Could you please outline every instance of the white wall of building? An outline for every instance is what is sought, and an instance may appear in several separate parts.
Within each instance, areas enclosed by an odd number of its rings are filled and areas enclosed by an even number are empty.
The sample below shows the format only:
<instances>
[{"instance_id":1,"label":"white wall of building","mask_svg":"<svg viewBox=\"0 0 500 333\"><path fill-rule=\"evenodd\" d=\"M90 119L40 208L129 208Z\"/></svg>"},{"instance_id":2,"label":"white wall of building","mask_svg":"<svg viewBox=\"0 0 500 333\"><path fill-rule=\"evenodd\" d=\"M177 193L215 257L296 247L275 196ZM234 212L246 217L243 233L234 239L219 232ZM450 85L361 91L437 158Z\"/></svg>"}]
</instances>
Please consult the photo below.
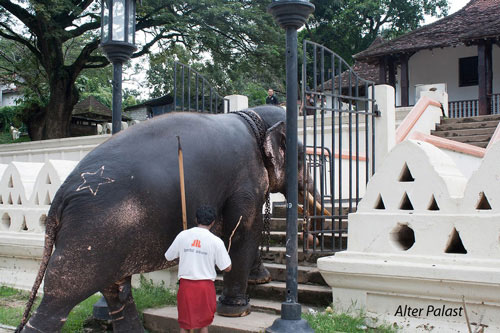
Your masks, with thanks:
<instances>
[{"instance_id":1,"label":"white wall of building","mask_svg":"<svg viewBox=\"0 0 500 333\"><path fill-rule=\"evenodd\" d=\"M425 84L446 83L449 101L469 100L478 98L478 86L459 87L459 58L477 56L477 46L466 47L466 46L452 47L419 51L409 59L409 102L412 106L416 102L415 91L416 85ZM493 65L493 93L500 93L500 47L494 44L492 57ZM396 100L400 105L400 68L398 68L396 95Z\"/></svg>"}]
</instances>

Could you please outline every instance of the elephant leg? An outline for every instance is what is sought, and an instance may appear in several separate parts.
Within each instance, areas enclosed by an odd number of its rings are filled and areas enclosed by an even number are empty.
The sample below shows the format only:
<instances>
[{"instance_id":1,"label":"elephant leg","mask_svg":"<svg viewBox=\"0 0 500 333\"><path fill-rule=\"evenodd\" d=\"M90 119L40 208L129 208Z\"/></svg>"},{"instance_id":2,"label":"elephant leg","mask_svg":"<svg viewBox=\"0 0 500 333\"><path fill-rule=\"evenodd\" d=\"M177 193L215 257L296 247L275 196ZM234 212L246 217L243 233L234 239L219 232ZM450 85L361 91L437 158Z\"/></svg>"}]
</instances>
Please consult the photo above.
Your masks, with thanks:
<instances>
[{"instance_id":1,"label":"elephant leg","mask_svg":"<svg viewBox=\"0 0 500 333\"><path fill-rule=\"evenodd\" d=\"M250 271L249 277L248 280L248 284L264 284L270 282L272 278L270 273L264 265L261 258L259 250L257 248L257 253L256 253L254 262Z\"/></svg>"},{"instance_id":2,"label":"elephant leg","mask_svg":"<svg viewBox=\"0 0 500 333\"><path fill-rule=\"evenodd\" d=\"M84 277L86 273L81 270L75 262L69 262L69 265L60 260L60 251L55 250L49 262L44 280L44 292L42 300L36 311L31 317L24 327L22 332L60 332L65 322L70 311L78 304L98 291L98 288L91 284L92 277Z\"/></svg>"},{"instance_id":3,"label":"elephant leg","mask_svg":"<svg viewBox=\"0 0 500 333\"><path fill-rule=\"evenodd\" d=\"M240 215L245 217L232 240L232 244L230 254L233 265L232 271L224 273L224 285L222 294L217 305L217 314L224 316L230 316L235 317L248 315L250 311L249 299L246 292L249 274L255 260L258 249L262 227L262 218L260 212L257 214L257 207L247 208L249 207L233 207L229 213L225 212L224 217L224 221L237 221ZM232 230L225 230L224 234L230 234ZM224 225L230 229L231 226ZM243 211L247 214L242 214Z\"/></svg>"},{"instance_id":4,"label":"elephant leg","mask_svg":"<svg viewBox=\"0 0 500 333\"><path fill-rule=\"evenodd\" d=\"M132 294L131 279L131 275L122 280L111 285L101 291L107 302L113 325L113 332L144 332L143 326L136 308Z\"/></svg>"}]
</instances>

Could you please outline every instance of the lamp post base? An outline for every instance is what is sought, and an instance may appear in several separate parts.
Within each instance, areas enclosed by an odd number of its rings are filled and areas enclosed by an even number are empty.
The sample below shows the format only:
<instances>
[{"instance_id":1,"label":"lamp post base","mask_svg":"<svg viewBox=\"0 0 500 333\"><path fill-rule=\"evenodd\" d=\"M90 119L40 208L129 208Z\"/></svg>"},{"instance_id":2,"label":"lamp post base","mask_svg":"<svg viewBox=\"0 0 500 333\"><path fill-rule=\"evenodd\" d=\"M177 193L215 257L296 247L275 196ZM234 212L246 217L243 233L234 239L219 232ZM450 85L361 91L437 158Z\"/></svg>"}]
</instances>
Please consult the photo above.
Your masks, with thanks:
<instances>
[{"instance_id":1,"label":"lamp post base","mask_svg":"<svg viewBox=\"0 0 500 333\"><path fill-rule=\"evenodd\" d=\"M107 304L107 303L104 297L101 297L93 306L93 316L95 319L102 320L111 320L111 318L109 314L109 310Z\"/></svg>"},{"instance_id":2,"label":"lamp post base","mask_svg":"<svg viewBox=\"0 0 500 333\"><path fill-rule=\"evenodd\" d=\"M266 333L287 333L291 332L298 333L314 333L314 331L309 325L307 321L303 319L295 320L288 320L279 318L274 321L272 325L265 330Z\"/></svg>"}]
</instances>

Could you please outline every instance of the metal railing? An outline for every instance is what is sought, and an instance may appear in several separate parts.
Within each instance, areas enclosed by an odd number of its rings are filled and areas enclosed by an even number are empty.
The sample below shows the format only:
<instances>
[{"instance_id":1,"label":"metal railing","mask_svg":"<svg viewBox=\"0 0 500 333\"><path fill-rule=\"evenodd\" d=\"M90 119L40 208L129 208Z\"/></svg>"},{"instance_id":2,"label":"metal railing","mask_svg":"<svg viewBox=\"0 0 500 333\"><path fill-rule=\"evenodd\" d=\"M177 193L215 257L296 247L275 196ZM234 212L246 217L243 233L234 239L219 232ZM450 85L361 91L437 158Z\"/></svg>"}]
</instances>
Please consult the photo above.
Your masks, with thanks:
<instances>
[{"instance_id":1,"label":"metal railing","mask_svg":"<svg viewBox=\"0 0 500 333\"><path fill-rule=\"evenodd\" d=\"M458 118L478 116L479 114L478 104L479 104L477 99L473 100L451 101L449 103L449 118ZM491 114L500 114L500 94L493 94L491 97Z\"/></svg>"},{"instance_id":2,"label":"metal railing","mask_svg":"<svg viewBox=\"0 0 500 333\"><path fill-rule=\"evenodd\" d=\"M187 65L174 61L173 92L173 111L189 111L209 113L223 113L230 111L230 101L219 95L215 89L205 77Z\"/></svg>"},{"instance_id":3,"label":"metal railing","mask_svg":"<svg viewBox=\"0 0 500 333\"><path fill-rule=\"evenodd\" d=\"M374 101L374 83L360 78L344 60L332 51L321 45L305 40L303 46L302 87L302 113L310 117L304 117L303 125L304 161L304 182L309 178L316 192L312 201L304 197L304 226L303 230L304 242L304 250L332 252L345 249L347 245L347 215L355 211L364 191L366 184L375 170L375 118L378 114ZM312 116L312 133L308 126Z\"/></svg>"}]
</instances>

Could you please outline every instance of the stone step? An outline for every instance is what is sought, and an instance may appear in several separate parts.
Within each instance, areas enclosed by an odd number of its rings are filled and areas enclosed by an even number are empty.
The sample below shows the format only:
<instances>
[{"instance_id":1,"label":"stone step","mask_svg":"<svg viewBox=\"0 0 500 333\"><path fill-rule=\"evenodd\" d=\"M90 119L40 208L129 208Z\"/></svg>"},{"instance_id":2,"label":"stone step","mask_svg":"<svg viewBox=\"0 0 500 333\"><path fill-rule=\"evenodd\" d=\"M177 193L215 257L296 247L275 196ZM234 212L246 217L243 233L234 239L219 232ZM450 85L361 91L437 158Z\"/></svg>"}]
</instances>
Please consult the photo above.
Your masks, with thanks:
<instances>
[{"instance_id":1,"label":"stone step","mask_svg":"<svg viewBox=\"0 0 500 333\"><path fill-rule=\"evenodd\" d=\"M446 138L450 138L462 136L470 136L487 135L491 137L493 134L495 130L495 128L478 128L476 129L467 129L449 130L445 131L441 130L431 131L431 134L437 136Z\"/></svg>"},{"instance_id":2,"label":"stone step","mask_svg":"<svg viewBox=\"0 0 500 333\"><path fill-rule=\"evenodd\" d=\"M215 314L214 319L209 329L210 333L240 333L263 332L267 327L271 326L276 319L279 318L279 314L274 314L252 310L252 313L244 317L223 317ZM147 309L143 312L144 326L148 331L158 333L167 333L179 331L177 308L174 306L154 309Z\"/></svg>"},{"instance_id":3,"label":"stone step","mask_svg":"<svg viewBox=\"0 0 500 333\"><path fill-rule=\"evenodd\" d=\"M279 318L281 311L281 304L283 300L278 301L259 299L251 299L251 312L248 316L242 317L224 317L220 316L216 313L212 324L208 330L212 333L230 333L235 332L239 333L262 332L273 323L275 319ZM144 322L144 327L151 332L159 333L176 332L179 330L177 319L177 308L174 306L152 309L147 309L143 312ZM305 313L311 310L319 311L323 308L312 306L302 306L301 311Z\"/></svg>"},{"instance_id":4,"label":"stone step","mask_svg":"<svg viewBox=\"0 0 500 333\"><path fill-rule=\"evenodd\" d=\"M286 246L286 231L270 231L270 244L273 246ZM319 242L323 241L324 247L331 248L333 239L332 237L332 233L322 233L317 236ZM347 240L347 230L348 229L344 228L341 233L336 232L334 233L335 237L339 237L340 235ZM298 232L298 243L299 247L303 247L303 237L302 232L300 229ZM330 229L331 223L324 225L325 229Z\"/></svg>"},{"instance_id":5,"label":"stone step","mask_svg":"<svg viewBox=\"0 0 500 333\"><path fill-rule=\"evenodd\" d=\"M488 128L493 128L495 129L498 125L499 121L495 120L491 121L476 122L462 123L442 123L436 126L436 130L454 130L467 129Z\"/></svg>"},{"instance_id":6,"label":"stone step","mask_svg":"<svg viewBox=\"0 0 500 333\"><path fill-rule=\"evenodd\" d=\"M480 116L461 118L441 118L441 124L464 123L480 122L489 121L495 121L499 122L500 120L500 115L483 115L485 116Z\"/></svg>"},{"instance_id":7,"label":"stone step","mask_svg":"<svg viewBox=\"0 0 500 333\"><path fill-rule=\"evenodd\" d=\"M468 136L461 136L449 137L448 139L455 141L464 143L481 142L489 142L491 135L470 135Z\"/></svg>"},{"instance_id":8,"label":"stone step","mask_svg":"<svg viewBox=\"0 0 500 333\"><path fill-rule=\"evenodd\" d=\"M281 218L285 218L286 216L286 208L285 204L277 203L275 203L272 208L272 216L274 217ZM345 204L342 205L342 209L340 209L337 205L333 211L335 216L338 216L340 211L341 212L343 216L356 211L355 203L352 207L351 210L346 202ZM332 212L332 208L331 204L329 204L324 206L325 209L331 213ZM301 216L299 216L300 220Z\"/></svg>"},{"instance_id":9,"label":"stone step","mask_svg":"<svg viewBox=\"0 0 500 333\"><path fill-rule=\"evenodd\" d=\"M489 142L489 139L488 141L474 142L468 142L468 144L476 146L482 148L486 148L488 146Z\"/></svg>"},{"instance_id":10,"label":"stone step","mask_svg":"<svg viewBox=\"0 0 500 333\"><path fill-rule=\"evenodd\" d=\"M273 217L270 221L270 230L273 231L286 231L286 218L279 218ZM325 230L331 230L332 221L330 218L326 218L323 223L324 223L323 228ZM343 230L347 229L348 222L347 221L347 214L343 217L342 223L342 227L341 227ZM302 232L303 219L299 219L297 222L298 230L300 232ZM336 219L335 224L335 225L338 230L338 223L339 225L338 219Z\"/></svg>"},{"instance_id":11,"label":"stone step","mask_svg":"<svg viewBox=\"0 0 500 333\"><path fill-rule=\"evenodd\" d=\"M297 278L297 282L301 284L315 284L319 285L328 286L319 271L316 267L306 266L298 266L297 271L298 271ZM272 276L272 281L277 281L286 282L286 265L282 264L270 263L264 263L264 266L268 269Z\"/></svg>"},{"instance_id":12,"label":"stone step","mask_svg":"<svg viewBox=\"0 0 500 333\"><path fill-rule=\"evenodd\" d=\"M323 257L332 255L335 252L331 249L325 248L325 251L319 251L319 247L317 251L308 250L305 253L302 246L298 246L298 259L299 265L306 266L316 266L317 259ZM268 252L265 251L265 249L262 251L261 256L264 262L269 263L282 264L286 264L286 248L277 246L270 246ZM344 240L343 245L343 249L346 243Z\"/></svg>"},{"instance_id":13,"label":"stone step","mask_svg":"<svg viewBox=\"0 0 500 333\"><path fill-rule=\"evenodd\" d=\"M321 285L305 284L298 283L298 302L305 305L311 305L317 307L326 307L332 303L332 291L330 287ZM256 285L248 285L247 292L249 294L251 305L253 299L261 299L277 301L284 301L286 296L286 282L278 281L272 281L268 283ZM217 293L221 293L223 286L223 280L221 276L217 276L215 283Z\"/></svg>"}]
</instances>

